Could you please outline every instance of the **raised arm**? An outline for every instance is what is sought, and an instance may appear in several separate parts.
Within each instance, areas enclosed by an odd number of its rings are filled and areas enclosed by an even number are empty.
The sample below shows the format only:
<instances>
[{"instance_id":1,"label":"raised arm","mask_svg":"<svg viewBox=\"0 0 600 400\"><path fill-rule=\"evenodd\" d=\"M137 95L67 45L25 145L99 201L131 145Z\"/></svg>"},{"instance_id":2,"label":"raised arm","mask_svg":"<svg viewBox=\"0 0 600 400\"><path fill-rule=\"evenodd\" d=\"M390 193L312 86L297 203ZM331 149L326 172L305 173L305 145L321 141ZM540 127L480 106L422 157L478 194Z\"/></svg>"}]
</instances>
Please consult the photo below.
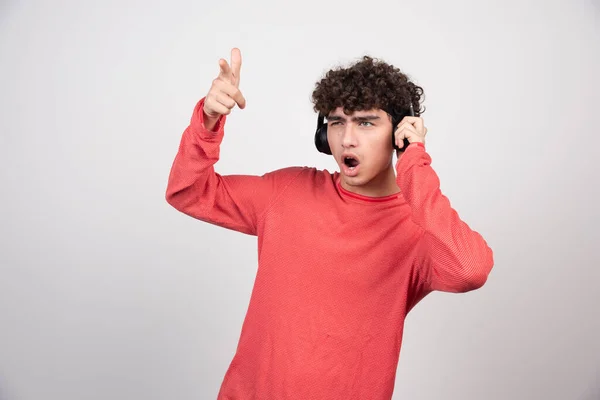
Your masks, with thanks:
<instances>
[{"instance_id":1,"label":"raised arm","mask_svg":"<svg viewBox=\"0 0 600 400\"><path fill-rule=\"evenodd\" d=\"M452 207L448 198L441 193L439 178L431 166L431 158L425 150L425 136L427 132L421 117L410 116L403 119L394 134L396 143L400 148L405 137L411 143L398 158L396 165L397 183L410 206L413 221L423 229L418 251L418 263L428 289L449 292L465 292L477 289L484 285L493 266L493 252L481 235L469 227Z\"/></svg>"},{"instance_id":2,"label":"raised arm","mask_svg":"<svg viewBox=\"0 0 600 400\"><path fill-rule=\"evenodd\" d=\"M451 206L449 199L441 193L439 178L431 166L431 158L421 143L410 145L397 163L397 183L410 206L414 222L424 230L419 247L418 262L423 271L427 287L431 290L450 292L466 292L477 289L484 285L493 266L493 253L482 236L468 226Z\"/></svg>"},{"instance_id":3,"label":"raised arm","mask_svg":"<svg viewBox=\"0 0 600 400\"><path fill-rule=\"evenodd\" d=\"M245 108L245 100L239 90L239 69L241 65L241 57L238 49L232 49L232 67L224 60L220 60L221 71L218 78L214 80L208 95L200 100L195 107L189 124L182 136L177 154L171 168L166 191L166 201L178 210L194 218L216 225L256 236L260 219L283 186L299 172L299 168L288 168L267 173L261 176L247 175L221 175L215 172L214 167L220 156L220 146L223 139L226 117L237 103L240 108Z\"/></svg>"}]
</instances>

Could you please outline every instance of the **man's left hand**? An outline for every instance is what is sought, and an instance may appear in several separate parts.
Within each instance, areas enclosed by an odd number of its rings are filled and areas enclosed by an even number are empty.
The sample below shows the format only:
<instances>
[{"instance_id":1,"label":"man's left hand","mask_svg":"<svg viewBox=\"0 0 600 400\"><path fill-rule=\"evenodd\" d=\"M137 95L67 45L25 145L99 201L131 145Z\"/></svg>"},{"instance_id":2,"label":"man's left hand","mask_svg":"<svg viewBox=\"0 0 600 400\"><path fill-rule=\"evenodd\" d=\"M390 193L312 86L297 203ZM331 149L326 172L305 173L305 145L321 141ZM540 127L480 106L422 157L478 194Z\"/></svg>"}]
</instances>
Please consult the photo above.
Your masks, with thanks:
<instances>
[{"instance_id":1,"label":"man's left hand","mask_svg":"<svg viewBox=\"0 0 600 400\"><path fill-rule=\"evenodd\" d=\"M421 117L405 116L399 124L394 134L395 136L395 144L404 151L403 147L404 143L402 139L407 138L410 143L419 142L425 144L425 137L427 133L427 129L424 125L423 119Z\"/></svg>"}]
</instances>

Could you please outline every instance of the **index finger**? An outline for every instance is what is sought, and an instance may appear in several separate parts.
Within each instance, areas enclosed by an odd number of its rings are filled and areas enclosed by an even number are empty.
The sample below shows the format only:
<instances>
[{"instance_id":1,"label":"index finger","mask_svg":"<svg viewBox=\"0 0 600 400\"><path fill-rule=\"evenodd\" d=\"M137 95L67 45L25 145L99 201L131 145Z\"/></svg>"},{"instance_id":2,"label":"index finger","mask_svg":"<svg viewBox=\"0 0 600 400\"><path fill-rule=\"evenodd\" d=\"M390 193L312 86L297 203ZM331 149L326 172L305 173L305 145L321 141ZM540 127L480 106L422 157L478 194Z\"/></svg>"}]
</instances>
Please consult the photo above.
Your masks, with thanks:
<instances>
[{"instance_id":1,"label":"index finger","mask_svg":"<svg viewBox=\"0 0 600 400\"><path fill-rule=\"evenodd\" d=\"M423 119L420 117L405 116L401 122L407 122L414 126L415 128L419 129L423 129L424 126Z\"/></svg>"},{"instance_id":2,"label":"index finger","mask_svg":"<svg viewBox=\"0 0 600 400\"><path fill-rule=\"evenodd\" d=\"M239 83L240 73L242 61L241 55L241 51L237 48L233 48L231 51L231 73L232 73L235 80Z\"/></svg>"}]
</instances>

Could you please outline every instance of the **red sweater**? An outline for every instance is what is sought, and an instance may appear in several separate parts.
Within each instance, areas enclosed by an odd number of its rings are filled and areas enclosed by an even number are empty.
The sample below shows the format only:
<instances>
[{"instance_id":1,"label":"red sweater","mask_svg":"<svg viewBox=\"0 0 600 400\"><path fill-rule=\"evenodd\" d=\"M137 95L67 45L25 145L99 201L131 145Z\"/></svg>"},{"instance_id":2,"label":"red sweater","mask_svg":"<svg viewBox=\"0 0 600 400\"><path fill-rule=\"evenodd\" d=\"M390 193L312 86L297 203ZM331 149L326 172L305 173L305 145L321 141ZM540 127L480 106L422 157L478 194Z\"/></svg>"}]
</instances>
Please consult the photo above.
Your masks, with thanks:
<instances>
[{"instance_id":1,"label":"red sweater","mask_svg":"<svg viewBox=\"0 0 600 400\"><path fill-rule=\"evenodd\" d=\"M430 164L431 160L423 145L411 144L395 165L401 193L377 198L351 193L340 186L340 173L306 167L291 167L273 171L260 176L242 175L220 175L214 171L223 137L226 117L222 117L212 132L203 125L203 98L195 107L190 124L184 132L169 177L166 199L176 209L194 218L258 237L258 270L236 352L225 374L217 400L313 400L390 399L393 392L405 318L410 310L431 291L466 292L479 288L485 283L493 265L493 255L485 240L463 221L440 190L439 179Z\"/></svg>"}]
</instances>

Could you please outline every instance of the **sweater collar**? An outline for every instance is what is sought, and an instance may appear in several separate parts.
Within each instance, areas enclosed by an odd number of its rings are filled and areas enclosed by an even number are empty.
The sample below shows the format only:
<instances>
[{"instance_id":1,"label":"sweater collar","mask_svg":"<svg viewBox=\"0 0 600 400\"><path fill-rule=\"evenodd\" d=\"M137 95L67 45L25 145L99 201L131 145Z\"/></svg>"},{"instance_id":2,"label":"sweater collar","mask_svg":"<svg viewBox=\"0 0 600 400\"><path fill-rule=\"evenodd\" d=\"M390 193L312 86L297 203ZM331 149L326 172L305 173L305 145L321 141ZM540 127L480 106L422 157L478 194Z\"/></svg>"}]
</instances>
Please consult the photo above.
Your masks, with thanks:
<instances>
[{"instance_id":1,"label":"sweater collar","mask_svg":"<svg viewBox=\"0 0 600 400\"><path fill-rule=\"evenodd\" d=\"M353 199L361 202L372 203L378 203L390 201L397 199L399 197L400 193L393 194L385 196L377 197L368 196L348 191L341 184L341 177L339 173L336 173L335 183L339 193L344 197Z\"/></svg>"}]
</instances>

